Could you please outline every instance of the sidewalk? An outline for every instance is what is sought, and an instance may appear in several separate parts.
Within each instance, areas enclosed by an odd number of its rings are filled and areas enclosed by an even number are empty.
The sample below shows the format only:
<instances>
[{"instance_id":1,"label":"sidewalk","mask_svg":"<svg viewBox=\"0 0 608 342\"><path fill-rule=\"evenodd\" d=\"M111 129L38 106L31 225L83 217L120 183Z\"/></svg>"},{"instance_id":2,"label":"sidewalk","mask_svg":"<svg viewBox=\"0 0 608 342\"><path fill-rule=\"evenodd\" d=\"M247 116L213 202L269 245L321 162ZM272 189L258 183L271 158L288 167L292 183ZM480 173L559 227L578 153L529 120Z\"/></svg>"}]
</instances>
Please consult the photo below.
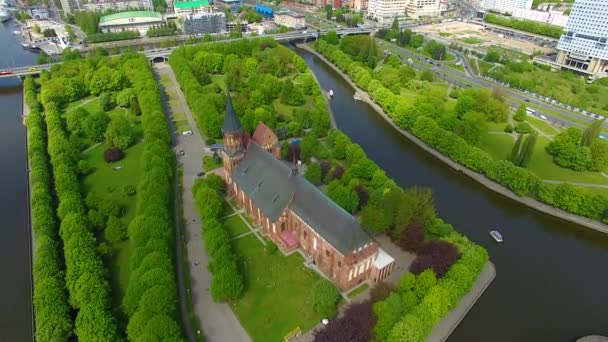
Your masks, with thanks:
<instances>
[{"instance_id":1,"label":"sidewalk","mask_svg":"<svg viewBox=\"0 0 608 342\"><path fill-rule=\"evenodd\" d=\"M185 226L185 234L184 238L188 250L189 268L192 300L194 312L201 322L201 329L207 341L218 342L228 341L233 342L251 341L227 303L218 303L213 301L210 291L211 275L207 267L209 259L205 251L201 234L201 223L196 210L191 189L197 177L197 173L202 170L202 155L205 145L192 114L180 89L170 66L166 64L155 64L154 69L160 75L169 75L173 86L167 89L176 93L179 100L180 112L186 115L192 135L175 137L174 149L179 162L183 167L183 210ZM185 152L183 156L177 153L180 149Z\"/></svg>"}]
</instances>

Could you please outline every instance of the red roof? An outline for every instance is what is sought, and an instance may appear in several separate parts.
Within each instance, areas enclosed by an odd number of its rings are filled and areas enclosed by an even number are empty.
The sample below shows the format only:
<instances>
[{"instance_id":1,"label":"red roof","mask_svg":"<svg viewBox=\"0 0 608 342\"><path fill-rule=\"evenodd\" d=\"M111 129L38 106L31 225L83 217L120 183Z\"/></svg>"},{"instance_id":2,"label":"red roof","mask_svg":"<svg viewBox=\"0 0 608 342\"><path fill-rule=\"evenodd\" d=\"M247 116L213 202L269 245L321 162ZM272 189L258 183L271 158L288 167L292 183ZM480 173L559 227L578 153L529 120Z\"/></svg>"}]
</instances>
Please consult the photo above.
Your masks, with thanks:
<instances>
[{"instance_id":1,"label":"red roof","mask_svg":"<svg viewBox=\"0 0 608 342\"><path fill-rule=\"evenodd\" d=\"M253 135L252 140L256 142L259 146L264 146L278 142L278 138L273 131L262 122L260 122L257 127Z\"/></svg>"},{"instance_id":2,"label":"red roof","mask_svg":"<svg viewBox=\"0 0 608 342\"><path fill-rule=\"evenodd\" d=\"M295 236L291 231L285 230L280 233L280 235L281 239L286 243L288 248L290 248L297 245L298 242L296 237Z\"/></svg>"}]
</instances>

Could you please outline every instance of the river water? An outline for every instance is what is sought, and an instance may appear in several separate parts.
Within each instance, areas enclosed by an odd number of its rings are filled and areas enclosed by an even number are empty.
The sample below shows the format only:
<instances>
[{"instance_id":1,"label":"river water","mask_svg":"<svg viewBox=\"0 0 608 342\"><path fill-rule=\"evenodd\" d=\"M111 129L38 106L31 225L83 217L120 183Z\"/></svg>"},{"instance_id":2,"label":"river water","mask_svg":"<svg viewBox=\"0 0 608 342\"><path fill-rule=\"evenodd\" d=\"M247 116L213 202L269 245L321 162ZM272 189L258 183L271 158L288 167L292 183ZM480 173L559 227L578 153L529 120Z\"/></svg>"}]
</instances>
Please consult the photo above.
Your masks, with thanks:
<instances>
[{"instance_id":1,"label":"river water","mask_svg":"<svg viewBox=\"0 0 608 342\"><path fill-rule=\"evenodd\" d=\"M433 189L436 207L440 216L471 239L487 248L497 270L496 278L451 336L448 341L572 341L582 336L594 334L608 335L608 236L553 218L496 194L450 168L419 148L397 132L376 113L368 104L353 100L354 91L336 72L312 54L298 48L298 53L303 57L316 76L324 90L333 89L334 96L330 103L338 127L363 148L372 159L402 186L425 186ZM487 231L492 229L500 229L505 240L502 244L496 244Z\"/></svg>"},{"instance_id":2,"label":"river water","mask_svg":"<svg viewBox=\"0 0 608 342\"><path fill-rule=\"evenodd\" d=\"M26 161L25 130L21 120L22 93L20 80L16 78L0 80L0 156L1 160L0 177L2 184L0 194L0 242L0 341L32 341L32 312L30 266L29 234ZM0 24L0 69L35 64L36 54L26 51L19 45L18 37L11 33L16 29L11 20Z\"/></svg>"}]
</instances>

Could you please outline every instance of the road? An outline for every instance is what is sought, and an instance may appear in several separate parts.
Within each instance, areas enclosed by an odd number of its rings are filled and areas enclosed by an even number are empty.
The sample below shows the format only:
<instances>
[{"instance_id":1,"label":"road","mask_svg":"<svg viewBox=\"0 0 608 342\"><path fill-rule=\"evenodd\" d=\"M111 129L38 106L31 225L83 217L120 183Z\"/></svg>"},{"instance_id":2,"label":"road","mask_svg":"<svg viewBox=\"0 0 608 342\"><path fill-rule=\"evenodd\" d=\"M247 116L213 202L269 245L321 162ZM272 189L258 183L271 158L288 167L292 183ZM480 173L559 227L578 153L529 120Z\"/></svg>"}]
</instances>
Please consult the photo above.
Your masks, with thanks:
<instances>
[{"instance_id":1,"label":"road","mask_svg":"<svg viewBox=\"0 0 608 342\"><path fill-rule=\"evenodd\" d=\"M553 121L562 125L567 126L573 125L580 127L585 126L573 120L588 122L595 120L586 116L580 115L557 106L552 105L524 93L482 78L475 75L466 58L460 52L449 50L461 59L460 60L466 62L462 65L465 67L466 73L447 67L436 61L427 61L427 58L410 50L382 41L382 44L389 45L400 54L413 59L412 66L422 70L427 69L432 69L436 74L439 73L452 80L456 80L460 83L464 82L472 86L487 88L501 87L509 98L508 100L512 106L518 107L523 101L541 109L537 113L537 115L543 114L547 117L549 121ZM572 119L572 121L566 120L549 113L555 112Z\"/></svg>"},{"instance_id":2,"label":"road","mask_svg":"<svg viewBox=\"0 0 608 342\"><path fill-rule=\"evenodd\" d=\"M247 342L251 340L227 303L217 303L213 301L210 291L211 275L208 269L209 258L205 252L201 232L201 223L195 206L191 189L197 177L198 172L202 170L202 155L206 146L197 126L192 113L179 87L172 70L168 64L160 63L155 65L155 70L161 75L169 75L173 86L168 89L177 95L181 113L185 114L193 135L175 137L174 146L178 160L183 169L183 211L185 226L185 241L188 252L191 294L194 311L196 315L201 321L202 331L207 341L216 342L214 341ZM183 157L179 151L184 151Z\"/></svg>"}]
</instances>

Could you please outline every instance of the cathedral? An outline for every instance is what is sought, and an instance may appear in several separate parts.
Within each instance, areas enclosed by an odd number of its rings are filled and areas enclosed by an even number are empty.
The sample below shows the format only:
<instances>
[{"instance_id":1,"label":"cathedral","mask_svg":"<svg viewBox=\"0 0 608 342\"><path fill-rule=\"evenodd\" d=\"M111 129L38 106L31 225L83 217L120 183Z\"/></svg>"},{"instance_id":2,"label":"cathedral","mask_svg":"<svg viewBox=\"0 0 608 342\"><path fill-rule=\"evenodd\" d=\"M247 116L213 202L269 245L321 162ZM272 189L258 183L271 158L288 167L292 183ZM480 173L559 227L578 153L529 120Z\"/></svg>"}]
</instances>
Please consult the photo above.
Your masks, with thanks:
<instances>
[{"instance_id":1,"label":"cathedral","mask_svg":"<svg viewBox=\"0 0 608 342\"><path fill-rule=\"evenodd\" d=\"M234 199L261 228L263 234L272 239L283 252L287 253L299 249L309 263L315 265L317 269L343 291L347 291L368 280L380 282L392 273L394 266L394 259L378 246L361 227L356 218L335 203L318 188L307 180L298 171L296 164L291 165L279 159L280 149L276 134L261 121L250 139L244 132L228 94L225 115L222 128L224 147L222 153L224 176L229 196Z\"/></svg>"}]
</instances>

